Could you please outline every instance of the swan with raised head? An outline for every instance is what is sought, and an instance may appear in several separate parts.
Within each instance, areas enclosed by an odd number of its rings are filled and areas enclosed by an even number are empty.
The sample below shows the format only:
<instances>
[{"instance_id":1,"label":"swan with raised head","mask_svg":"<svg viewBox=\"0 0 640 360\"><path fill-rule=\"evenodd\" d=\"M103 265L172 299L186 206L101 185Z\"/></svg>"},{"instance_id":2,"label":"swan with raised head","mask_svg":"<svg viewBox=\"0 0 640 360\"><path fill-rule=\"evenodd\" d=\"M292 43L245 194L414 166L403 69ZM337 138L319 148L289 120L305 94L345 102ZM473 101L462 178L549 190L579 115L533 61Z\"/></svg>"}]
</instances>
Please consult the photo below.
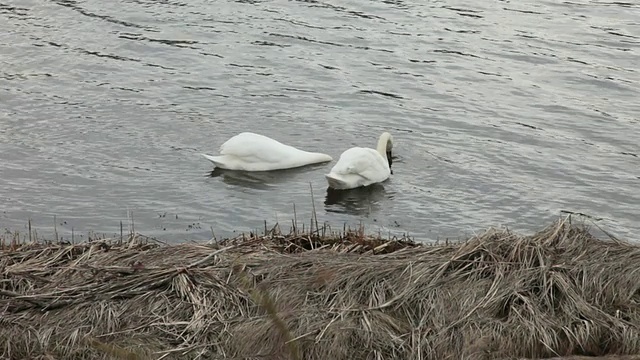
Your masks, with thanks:
<instances>
[{"instance_id":1,"label":"swan with raised head","mask_svg":"<svg viewBox=\"0 0 640 360\"><path fill-rule=\"evenodd\" d=\"M313 164L332 161L332 157L326 154L321 153L304 151L259 134L248 132L244 132L230 138L220 146L218 157L205 154L200 154L213 163L216 167L229 170L254 171L264 171L279 170L298 167Z\"/></svg>"},{"instance_id":2,"label":"swan with raised head","mask_svg":"<svg viewBox=\"0 0 640 360\"><path fill-rule=\"evenodd\" d=\"M393 138L388 132L383 132L379 138L376 149L360 147L353 147L344 151L337 162L325 177L328 183L330 188L340 190L357 188L383 182L389 178L391 173Z\"/></svg>"}]
</instances>

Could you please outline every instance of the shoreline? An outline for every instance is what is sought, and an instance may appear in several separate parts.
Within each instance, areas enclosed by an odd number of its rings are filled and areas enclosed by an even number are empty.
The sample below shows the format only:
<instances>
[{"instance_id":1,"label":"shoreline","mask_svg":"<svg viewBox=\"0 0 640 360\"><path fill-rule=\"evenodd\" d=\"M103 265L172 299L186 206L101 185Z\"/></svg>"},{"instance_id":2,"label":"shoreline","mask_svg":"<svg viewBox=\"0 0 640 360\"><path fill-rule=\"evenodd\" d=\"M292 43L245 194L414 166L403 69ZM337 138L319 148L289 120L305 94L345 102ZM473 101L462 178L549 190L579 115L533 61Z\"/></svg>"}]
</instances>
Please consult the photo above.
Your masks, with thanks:
<instances>
[{"instance_id":1,"label":"shoreline","mask_svg":"<svg viewBox=\"0 0 640 360\"><path fill-rule=\"evenodd\" d=\"M4 276L0 288L0 355L11 358L192 358L199 356L219 358L255 358L260 355L290 359L357 359L375 356L387 358L459 359L551 358L561 356L640 355L640 278L636 277L640 246L612 238L596 238L584 224L573 224L569 215L528 236L493 228L466 240L427 244L404 238L387 239L365 233L363 228L330 233L326 231L281 233L277 227L266 229L265 235L248 234L208 244L196 243L165 244L135 232L121 239L101 239L77 244L42 242L0 244L0 270Z\"/></svg>"}]
</instances>

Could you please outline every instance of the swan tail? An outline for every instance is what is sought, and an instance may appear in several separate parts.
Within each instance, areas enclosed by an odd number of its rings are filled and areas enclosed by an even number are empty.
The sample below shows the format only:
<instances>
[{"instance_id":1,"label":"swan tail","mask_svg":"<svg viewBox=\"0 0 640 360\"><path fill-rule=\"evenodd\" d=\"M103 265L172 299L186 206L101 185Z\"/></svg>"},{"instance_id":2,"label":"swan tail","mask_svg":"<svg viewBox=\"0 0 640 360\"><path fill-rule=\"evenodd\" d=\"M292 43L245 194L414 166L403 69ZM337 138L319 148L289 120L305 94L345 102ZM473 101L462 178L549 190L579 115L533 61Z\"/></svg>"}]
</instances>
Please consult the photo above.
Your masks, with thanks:
<instances>
[{"instance_id":1,"label":"swan tail","mask_svg":"<svg viewBox=\"0 0 640 360\"><path fill-rule=\"evenodd\" d=\"M203 157L212 162L215 166L216 167L222 167L222 157L213 156L205 154L201 154Z\"/></svg>"},{"instance_id":2,"label":"swan tail","mask_svg":"<svg viewBox=\"0 0 640 360\"><path fill-rule=\"evenodd\" d=\"M330 188L337 189L337 190L344 189L349 189L355 187L355 186L348 181L348 179L336 174L330 173L331 174L326 174L325 177L327 181Z\"/></svg>"}]
</instances>

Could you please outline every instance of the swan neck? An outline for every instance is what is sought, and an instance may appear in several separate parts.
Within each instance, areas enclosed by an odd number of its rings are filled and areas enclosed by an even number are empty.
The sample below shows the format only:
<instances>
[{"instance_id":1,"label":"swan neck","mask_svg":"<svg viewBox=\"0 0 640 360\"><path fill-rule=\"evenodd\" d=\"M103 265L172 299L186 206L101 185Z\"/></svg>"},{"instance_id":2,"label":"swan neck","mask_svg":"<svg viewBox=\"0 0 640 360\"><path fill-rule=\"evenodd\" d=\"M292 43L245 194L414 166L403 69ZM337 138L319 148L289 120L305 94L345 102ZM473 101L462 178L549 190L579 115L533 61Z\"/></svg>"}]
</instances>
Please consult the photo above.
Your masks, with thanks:
<instances>
[{"instance_id":1,"label":"swan neck","mask_svg":"<svg viewBox=\"0 0 640 360\"><path fill-rule=\"evenodd\" d=\"M377 146L377 151L381 154L384 159L387 159L387 150L388 136L384 136L386 135L384 134L379 138Z\"/></svg>"}]
</instances>

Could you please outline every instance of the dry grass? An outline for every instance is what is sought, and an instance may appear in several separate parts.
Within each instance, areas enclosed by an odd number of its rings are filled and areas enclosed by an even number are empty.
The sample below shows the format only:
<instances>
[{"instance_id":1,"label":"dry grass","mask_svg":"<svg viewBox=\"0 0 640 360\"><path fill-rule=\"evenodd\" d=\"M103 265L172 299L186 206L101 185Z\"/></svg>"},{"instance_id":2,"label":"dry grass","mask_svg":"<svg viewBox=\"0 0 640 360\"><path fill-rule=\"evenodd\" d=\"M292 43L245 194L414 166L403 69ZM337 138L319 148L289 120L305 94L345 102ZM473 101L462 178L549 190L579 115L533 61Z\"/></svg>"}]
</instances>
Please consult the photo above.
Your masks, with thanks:
<instances>
[{"instance_id":1,"label":"dry grass","mask_svg":"<svg viewBox=\"0 0 640 360\"><path fill-rule=\"evenodd\" d=\"M565 218L534 235L524 236L493 229L463 242L420 246L409 241L386 241L356 232L322 237L296 234L238 238L213 245L186 244L167 246L136 235L120 246L117 240L104 240L81 244L6 244L0 255L0 354L3 358L80 359L118 358L123 359L364 359L466 359L547 358L571 355L640 354L640 247L613 239L597 239L583 226L571 225Z\"/></svg>"}]
</instances>

